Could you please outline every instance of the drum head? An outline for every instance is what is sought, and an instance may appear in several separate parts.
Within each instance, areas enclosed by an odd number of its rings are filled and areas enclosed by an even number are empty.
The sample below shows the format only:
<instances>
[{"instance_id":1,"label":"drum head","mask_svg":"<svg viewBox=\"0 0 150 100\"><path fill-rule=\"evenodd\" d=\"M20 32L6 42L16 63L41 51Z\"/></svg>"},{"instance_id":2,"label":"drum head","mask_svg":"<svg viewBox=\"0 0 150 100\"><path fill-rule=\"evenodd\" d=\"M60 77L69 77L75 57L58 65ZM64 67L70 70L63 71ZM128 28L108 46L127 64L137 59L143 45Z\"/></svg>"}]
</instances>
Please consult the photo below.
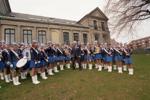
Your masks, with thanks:
<instances>
[{"instance_id":1,"label":"drum head","mask_svg":"<svg viewBox=\"0 0 150 100\"><path fill-rule=\"evenodd\" d=\"M16 66L19 68L23 67L27 62L27 59L25 58L20 59L17 63Z\"/></svg>"}]
</instances>

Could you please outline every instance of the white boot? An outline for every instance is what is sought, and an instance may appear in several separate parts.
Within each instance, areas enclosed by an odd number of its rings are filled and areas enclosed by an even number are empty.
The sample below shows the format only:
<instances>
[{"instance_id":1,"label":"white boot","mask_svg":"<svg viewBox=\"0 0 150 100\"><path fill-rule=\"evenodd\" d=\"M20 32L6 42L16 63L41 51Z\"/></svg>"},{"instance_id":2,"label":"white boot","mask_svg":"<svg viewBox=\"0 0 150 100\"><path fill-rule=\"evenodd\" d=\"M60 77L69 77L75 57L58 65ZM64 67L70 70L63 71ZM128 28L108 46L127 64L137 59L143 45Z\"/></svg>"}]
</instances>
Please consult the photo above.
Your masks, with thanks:
<instances>
[{"instance_id":1,"label":"white boot","mask_svg":"<svg viewBox=\"0 0 150 100\"><path fill-rule=\"evenodd\" d=\"M112 72L112 66L108 66L108 72Z\"/></svg>"},{"instance_id":2,"label":"white boot","mask_svg":"<svg viewBox=\"0 0 150 100\"><path fill-rule=\"evenodd\" d=\"M3 73L0 73L0 79L3 80L4 80L4 76Z\"/></svg>"},{"instance_id":3,"label":"white boot","mask_svg":"<svg viewBox=\"0 0 150 100\"><path fill-rule=\"evenodd\" d=\"M35 74L33 77L32 75L32 83L36 85L37 84L39 84L36 80Z\"/></svg>"},{"instance_id":4,"label":"white boot","mask_svg":"<svg viewBox=\"0 0 150 100\"><path fill-rule=\"evenodd\" d=\"M11 81L12 81L11 76L12 75L8 74L8 80Z\"/></svg>"},{"instance_id":5,"label":"white boot","mask_svg":"<svg viewBox=\"0 0 150 100\"><path fill-rule=\"evenodd\" d=\"M98 65L98 71L102 71L102 66L100 65Z\"/></svg>"},{"instance_id":6,"label":"white boot","mask_svg":"<svg viewBox=\"0 0 150 100\"><path fill-rule=\"evenodd\" d=\"M123 71L127 71L127 66L125 64L123 67Z\"/></svg>"},{"instance_id":7,"label":"white boot","mask_svg":"<svg viewBox=\"0 0 150 100\"><path fill-rule=\"evenodd\" d=\"M16 79L17 86L18 85L22 84L19 82L19 77L18 76L15 77Z\"/></svg>"},{"instance_id":8,"label":"white boot","mask_svg":"<svg viewBox=\"0 0 150 100\"><path fill-rule=\"evenodd\" d=\"M75 63L75 68L79 68L79 64L77 63Z\"/></svg>"},{"instance_id":9,"label":"white boot","mask_svg":"<svg viewBox=\"0 0 150 100\"><path fill-rule=\"evenodd\" d=\"M129 68L129 75L133 75L134 73L134 69L133 68Z\"/></svg>"},{"instance_id":10,"label":"white boot","mask_svg":"<svg viewBox=\"0 0 150 100\"><path fill-rule=\"evenodd\" d=\"M64 65L60 65L60 70L64 70Z\"/></svg>"},{"instance_id":11,"label":"white boot","mask_svg":"<svg viewBox=\"0 0 150 100\"><path fill-rule=\"evenodd\" d=\"M35 81L38 83L40 83L40 81L38 81L38 77L39 76L35 75Z\"/></svg>"},{"instance_id":12,"label":"white boot","mask_svg":"<svg viewBox=\"0 0 150 100\"><path fill-rule=\"evenodd\" d=\"M8 78L8 75L3 76L5 77L5 82L8 83L10 82Z\"/></svg>"},{"instance_id":13,"label":"white boot","mask_svg":"<svg viewBox=\"0 0 150 100\"><path fill-rule=\"evenodd\" d=\"M41 73L41 75L42 79L46 79L45 80L49 77L46 77L46 73L45 72Z\"/></svg>"},{"instance_id":14,"label":"white boot","mask_svg":"<svg viewBox=\"0 0 150 100\"><path fill-rule=\"evenodd\" d=\"M68 64L70 63L66 64L67 68L70 69L70 64Z\"/></svg>"},{"instance_id":15,"label":"white boot","mask_svg":"<svg viewBox=\"0 0 150 100\"><path fill-rule=\"evenodd\" d=\"M85 69L87 69L87 64L85 64Z\"/></svg>"},{"instance_id":16,"label":"white boot","mask_svg":"<svg viewBox=\"0 0 150 100\"><path fill-rule=\"evenodd\" d=\"M89 70L92 70L92 64L89 64Z\"/></svg>"},{"instance_id":17,"label":"white boot","mask_svg":"<svg viewBox=\"0 0 150 100\"><path fill-rule=\"evenodd\" d=\"M95 64L95 68L97 69L98 68L98 64Z\"/></svg>"},{"instance_id":18,"label":"white boot","mask_svg":"<svg viewBox=\"0 0 150 100\"><path fill-rule=\"evenodd\" d=\"M85 65L83 64L82 63L82 68L85 69Z\"/></svg>"},{"instance_id":19,"label":"white boot","mask_svg":"<svg viewBox=\"0 0 150 100\"><path fill-rule=\"evenodd\" d=\"M26 77L25 72L21 72L21 79L26 79Z\"/></svg>"},{"instance_id":20,"label":"white boot","mask_svg":"<svg viewBox=\"0 0 150 100\"><path fill-rule=\"evenodd\" d=\"M122 71L122 67L118 67L118 73L124 73Z\"/></svg>"},{"instance_id":21,"label":"white boot","mask_svg":"<svg viewBox=\"0 0 150 100\"><path fill-rule=\"evenodd\" d=\"M59 72L56 66L54 68L54 72L57 73Z\"/></svg>"},{"instance_id":22,"label":"white boot","mask_svg":"<svg viewBox=\"0 0 150 100\"><path fill-rule=\"evenodd\" d=\"M54 75L54 72L53 74L52 69L48 69L48 75Z\"/></svg>"},{"instance_id":23,"label":"white boot","mask_svg":"<svg viewBox=\"0 0 150 100\"><path fill-rule=\"evenodd\" d=\"M113 67L113 70L117 70L117 66L115 64Z\"/></svg>"},{"instance_id":24,"label":"white boot","mask_svg":"<svg viewBox=\"0 0 150 100\"><path fill-rule=\"evenodd\" d=\"M14 85L16 86L20 84L17 84L16 79L16 77L14 77L12 78L13 82L13 86Z\"/></svg>"}]
</instances>

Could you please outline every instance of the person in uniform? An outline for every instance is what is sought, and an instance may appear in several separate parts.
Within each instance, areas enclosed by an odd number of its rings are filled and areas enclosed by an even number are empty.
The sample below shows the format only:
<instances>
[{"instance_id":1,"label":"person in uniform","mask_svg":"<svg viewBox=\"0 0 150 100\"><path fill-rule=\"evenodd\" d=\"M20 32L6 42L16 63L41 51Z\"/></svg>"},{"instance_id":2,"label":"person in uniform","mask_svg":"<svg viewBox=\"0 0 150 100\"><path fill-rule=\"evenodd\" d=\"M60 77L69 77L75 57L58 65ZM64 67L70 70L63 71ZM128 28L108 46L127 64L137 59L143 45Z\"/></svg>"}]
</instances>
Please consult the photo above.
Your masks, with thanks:
<instances>
[{"instance_id":1,"label":"person in uniform","mask_svg":"<svg viewBox=\"0 0 150 100\"><path fill-rule=\"evenodd\" d=\"M2 55L4 63L4 75L5 81L6 83L10 83L12 81L10 73L10 66L13 67L12 63L11 65L11 59L10 54L9 50L10 52L9 46L6 44L4 44L3 47Z\"/></svg>"},{"instance_id":2,"label":"person in uniform","mask_svg":"<svg viewBox=\"0 0 150 100\"><path fill-rule=\"evenodd\" d=\"M65 61L66 68L70 69L71 67L71 52L72 48L68 45L64 45L64 49Z\"/></svg>"},{"instance_id":3,"label":"person in uniform","mask_svg":"<svg viewBox=\"0 0 150 100\"><path fill-rule=\"evenodd\" d=\"M117 46L113 48L114 52L113 50L114 60L116 65L118 69L118 73L123 73L122 70L122 61L123 59L122 54L122 50L120 45L118 44Z\"/></svg>"},{"instance_id":4,"label":"person in uniform","mask_svg":"<svg viewBox=\"0 0 150 100\"><path fill-rule=\"evenodd\" d=\"M24 48L22 51L22 53L23 57L27 58L27 62L23 67L21 71L21 79L26 79L27 77L28 72L30 71L30 67L31 55L30 51L31 45L27 44L25 44L23 48Z\"/></svg>"},{"instance_id":5,"label":"person in uniform","mask_svg":"<svg viewBox=\"0 0 150 100\"><path fill-rule=\"evenodd\" d=\"M58 73L59 71L57 66L58 62L57 64L58 59L57 52L56 44L53 44L52 46L53 58L52 56L53 63L53 67L54 65L53 69L55 73Z\"/></svg>"},{"instance_id":6,"label":"person in uniform","mask_svg":"<svg viewBox=\"0 0 150 100\"><path fill-rule=\"evenodd\" d=\"M46 53L48 57L48 68L47 69L48 75L54 75L53 70L53 66L54 68L53 64L54 60L53 62L54 50L52 49L52 45L53 45L51 41L49 41L48 44L48 46L45 50Z\"/></svg>"},{"instance_id":7,"label":"person in uniform","mask_svg":"<svg viewBox=\"0 0 150 100\"><path fill-rule=\"evenodd\" d=\"M19 60L20 60L19 53L19 49L17 44L15 43L11 45L10 48L9 52L10 56L10 66L9 64L12 77L13 83L15 85L20 85L21 83L19 81L19 75L20 71L19 67L18 69L16 65Z\"/></svg>"},{"instance_id":8,"label":"person in uniform","mask_svg":"<svg viewBox=\"0 0 150 100\"><path fill-rule=\"evenodd\" d=\"M38 58L40 52L39 52L38 48L38 44L37 41L34 40L32 43L32 47L30 49L31 58L29 68L30 66L30 75L32 79L32 83L34 84L38 84L41 82L39 81L38 80L37 74L38 70L38 66L40 62L39 60L39 56Z\"/></svg>"},{"instance_id":9,"label":"person in uniform","mask_svg":"<svg viewBox=\"0 0 150 100\"><path fill-rule=\"evenodd\" d=\"M4 80L4 60L2 54L3 48L3 44L4 43L0 42L0 79L3 80Z\"/></svg>"},{"instance_id":10,"label":"person in uniform","mask_svg":"<svg viewBox=\"0 0 150 100\"><path fill-rule=\"evenodd\" d=\"M98 68L98 71L102 71L102 62L101 64L102 57L100 44L98 45L99 44L95 44L94 49L94 55L95 67Z\"/></svg>"},{"instance_id":11,"label":"person in uniform","mask_svg":"<svg viewBox=\"0 0 150 100\"><path fill-rule=\"evenodd\" d=\"M88 58L88 66L89 70L92 70L94 61L94 45L90 44L88 46L88 51L89 49L88 53L89 51Z\"/></svg>"},{"instance_id":12,"label":"person in uniform","mask_svg":"<svg viewBox=\"0 0 150 100\"><path fill-rule=\"evenodd\" d=\"M57 62L60 68L60 70L64 70L65 60L65 56L64 52L63 47L57 44L56 48L57 52L57 56L56 54L57 58Z\"/></svg>"},{"instance_id":13,"label":"person in uniform","mask_svg":"<svg viewBox=\"0 0 150 100\"><path fill-rule=\"evenodd\" d=\"M111 48L111 44L108 44L106 48L103 49L105 50L103 50L105 54L105 62L108 69L108 72L112 72L112 61L113 53L113 49Z\"/></svg>"},{"instance_id":14,"label":"person in uniform","mask_svg":"<svg viewBox=\"0 0 150 100\"><path fill-rule=\"evenodd\" d=\"M47 77L45 72L48 61L48 57L45 51L44 44L41 44L40 48L39 52L40 51L39 55L40 59L39 57L40 63L39 62L40 71L42 79L47 79L49 77Z\"/></svg>"},{"instance_id":15,"label":"person in uniform","mask_svg":"<svg viewBox=\"0 0 150 100\"><path fill-rule=\"evenodd\" d=\"M124 51L124 61L126 66L127 66L129 73L129 75L133 75L134 73L134 69L133 68L131 54L132 56L132 50L131 46L127 45L124 47L123 53Z\"/></svg>"}]
</instances>

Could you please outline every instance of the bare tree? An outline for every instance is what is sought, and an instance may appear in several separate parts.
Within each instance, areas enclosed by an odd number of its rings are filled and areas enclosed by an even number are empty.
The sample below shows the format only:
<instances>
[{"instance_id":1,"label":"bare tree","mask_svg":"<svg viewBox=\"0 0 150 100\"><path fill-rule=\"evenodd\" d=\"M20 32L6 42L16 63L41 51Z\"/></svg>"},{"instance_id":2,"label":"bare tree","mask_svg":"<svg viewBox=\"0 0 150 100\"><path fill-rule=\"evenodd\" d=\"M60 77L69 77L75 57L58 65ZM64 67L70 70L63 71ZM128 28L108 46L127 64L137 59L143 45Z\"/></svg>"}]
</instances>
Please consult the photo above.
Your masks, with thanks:
<instances>
[{"instance_id":1,"label":"bare tree","mask_svg":"<svg viewBox=\"0 0 150 100\"><path fill-rule=\"evenodd\" d=\"M119 34L123 31L130 31L127 33L131 32L130 33L135 29L136 29L137 25L141 23L141 22L145 20L150 19L150 0L107 0L107 4L105 12L107 13L111 20L111 24L113 32L117 32Z\"/></svg>"}]
</instances>

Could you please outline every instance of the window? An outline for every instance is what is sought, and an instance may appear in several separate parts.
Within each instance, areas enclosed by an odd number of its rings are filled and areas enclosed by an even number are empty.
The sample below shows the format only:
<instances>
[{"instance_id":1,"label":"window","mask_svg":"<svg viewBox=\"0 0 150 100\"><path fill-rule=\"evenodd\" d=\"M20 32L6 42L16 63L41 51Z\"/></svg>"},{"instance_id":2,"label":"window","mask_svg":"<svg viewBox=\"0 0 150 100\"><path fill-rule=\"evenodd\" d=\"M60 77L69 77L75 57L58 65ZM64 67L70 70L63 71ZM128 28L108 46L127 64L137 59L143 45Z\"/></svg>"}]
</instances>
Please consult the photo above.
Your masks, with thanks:
<instances>
[{"instance_id":1,"label":"window","mask_svg":"<svg viewBox=\"0 0 150 100\"><path fill-rule=\"evenodd\" d=\"M95 41L99 41L99 34L95 34L94 37L95 37Z\"/></svg>"},{"instance_id":2,"label":"window","mask_svg":"<svg viewBox=\"0 0 150 100\"><path fill-rule=\"evenodd\" d=\"M5 28L5 33L4 37L7 44L13 44L11 43L15 42L15 29L7 28L6 30Z\"/></svg>"},{"instance_id":3,"label":"window","mask_svg":"<svg viewBox=\"0 0 150 100\"><path fill-rule=\"evenodd\" d=\"M63 36L64 42L65 44L69 44L69 33L67 32L63 32Z\"/></svg>"},{"instance_id":4,"label":"window","mask_svg":"<svg viewBox=\"0 0 150 100\"><path fill-rule=\"evenodd\" d=\"M94 29L97 30L98 29L97 22L96 20L93 21L94 25Z\"/></svg>"},{"instance_id":5,"label":"window","mask_svg":"<svg viewBox=\"0 0 150 100\"><path fill-rule=\"evenodd\" d=\"M47 31L41 30L39 31L38 32L38 42L41 43L46 43L46 32Z\"/></svg>"},{"instance_id":6,"label":"window","mask_svg":"<svg viewBox=\"0 0 150 100\"><path fill-rule=\"evenodd\" d=\"M87 34L83 34L83 40L84 44L87 44L88 40L88 35Z\"/></svg>"},{"instance_id":7,"label":"window","mask_svg":"<svg viewBox=\"0 0 150 100\"><path fill-rule=\"evenodd\" d=\"M101 22L102 31L106 31L104 22Z\"/></svg>"},{"instance_id":8,"label":"window","mask_svg":"<svg viewBox=\"0 0 150 100\"><path fill-rule=\"evenodd\" d=\"M79 33L74 33L74 41L79 41Z\"/></svg>"},{"instance_id":9,"label":"window","mask_svg":"<svg viewBox=\"0 0 150 100\"><path fill-rule=\"evenodd\" d=\"M31 44L32 42L32 30L23 30L23 42L26 43Z\"/></svg>"}]
</instances>

